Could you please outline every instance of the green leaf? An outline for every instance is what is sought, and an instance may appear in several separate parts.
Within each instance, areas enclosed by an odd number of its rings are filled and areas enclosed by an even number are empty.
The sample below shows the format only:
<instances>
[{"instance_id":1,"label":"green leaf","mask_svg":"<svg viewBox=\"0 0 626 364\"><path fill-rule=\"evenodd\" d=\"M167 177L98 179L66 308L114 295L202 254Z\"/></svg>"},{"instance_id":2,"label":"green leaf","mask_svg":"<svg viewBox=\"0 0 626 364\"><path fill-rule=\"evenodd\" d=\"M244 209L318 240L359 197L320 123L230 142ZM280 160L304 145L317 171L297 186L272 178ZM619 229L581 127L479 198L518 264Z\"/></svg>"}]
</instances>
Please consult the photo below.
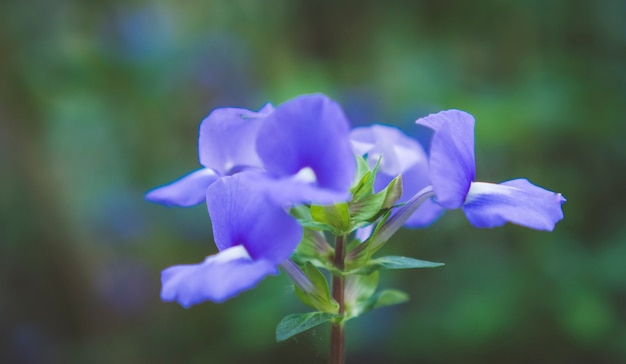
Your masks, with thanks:
<instances>
[{"instance_id":1,"label":"green leaf","mask_svg":"<svg viewBox=\"0 0 626 364\"><path fill-rule=\"evenodd\" d=\"M347 203L339 203L334 205L320 206L315 205L311 206L311 215L314 221L331 226L337 234L341 234L348 231L350 227L350 215Z\"/></svg>"},{"instance_id":2,"label":"green leaf","mask_svg":"<svg viewBox=\"0 0 626 364\"><path fill-rule=\"evenodd\" d=\"M329 231L334 232L335 230L333 227L327 224L322 223L315 221L298 219L299 224L304 227L307 228L320 231Z\"/></svg>"},{"instance_id":3,"label":"green leaf","mask_svg":"<svg viewBox=\"0 0 626 364\"><path fill-rule=\"evenodd\" d=\"M304 267L303 271L315 288L315 293L309 293L302 291L299 287L295 287L296 294L301 301L307 305L320 311L334 313L338 312L339 306L330 296L330 292L328 283L324 275L314 265L309 262L307 262Z\"/></svg>"},{"instance_id":4,"label":"green leaf","mask_svg":"<svg viewBox=\"0 0 626 364\"><path fill-rule=\"evenodd\" d=\"M288 315L281 320L277 326L276 331L276 339L278 342L283 341L293 336L331 320L340 315L321 312L312 312L310 313Z\"/></svg>"},{"instance_id":5,"label":"green leaf","mask_svg":"<svg viewBox=\"0 0 626 364\"><path fill-rule=\"evenodd\" d=\"M296 254L302 257L307 257L313 259L323 259L333 254L333 249L327 242L323 234L319 231L308 228L305 228L302 240L301 240L296 249Z\"/></svg>"},{"instance_id":6,"label":"green leaf","mask_svg":"<svg viewBox=\"0 0 626 364\"><path fill-rule=\"evenodd\" d=\"M370 302L372 296L375 292L379 281L379 272L374 272L369 275L348 275L345 279L345 318L348 319L354 318L369 310Z\"/></svg>"},{"instance_id":7,"label":"green leaf","mask_svg":"<svg viewBox=\"0 0 626 364\"><path fill-rule=\"evenodd\" d=\"M408 257L396 256L388 256L379 258L369 261L368 265L377 265L381 269L403 269L426 268L430 268L439 267L445 265L444 263L426 261L412 258Z\"/></svg>"},{"instance_id":8,"label":"green leaf","mask_svg":"<svg viewBox=\"0 0 626 364\"><path fill-rule=\"evenodd\" d=\"M345 298L346 302L351 303L362 301L367 301L374 293L378 285L379 277L378 272L374 272L369 275L350 275L345 278Z\"/></svg>"},{"instance_id":9,"label":"green leaf","mask_svg":"<svg viewBox=\"0 0 626 364\"><path fill-rule=\"evenodd\" d=\"M391 213L391 210L387 210L382 216L376 225L373 232L367 240L351 249L348 254L345 263L345 270L354 273L365 265L370 262L371 256L385 244L379 244L373 247L372 243L382 225L387 221Z\"/></svg>"},{"instance_id":10,"label":"green leaf","mask_svg":"<svg viewBox=\"0 0 626 364\"><path fill-rule=\"evenodd\" d=\"M402 303L408 301L409 297L406 293L398 290L391 289L375 292L378 284L379 272L376 271L369 275L353 275L346 277L346 291L345 295L346 301L346 310L344 319L348 320L359 316L366 312L380 307Z\"/></svg>"},{"instance_id":11,"label":"green leaf","mask_svg":"<svg viewBox=\"0 0 626 364\"><path fill-rule=\"evenodd\" d=\"M370 172L366 157L357 157L358 165L358 172L365 172L360 179L357 185L351 189L351 192L353 197L353 201L356 201L362 198L369 196L373 194L373 186L378 168L380 163L380 157L374 167Z\"/></svg>"},{"instance_id":12,"label":"green leaf","mask_svg":"<svg viewBox=\"0 0 626 364\"><path fill-rule=\"evenodd\" d=\"M333 227L332 227L327 224L316 221L312 218L311 207L306 205L298 205L290 208L290 214L297 219L300 225L306 228L316 230L333 231Z\"/></svg>"},{"instance_id":13,"label":"green leaf","mask_svg":"<svg viewBox=\"0 0 626 364\"><path fill-rule=\"evenodd\" d=\"M401 196L403 192L403 188L402 175L398 175L388 184L383 191L385 191L385 199L382 206L383 209L389 209L393 207L395 203Z\"/></svg>"},{"instance_id":14,"label":"green leaf","mask_svg":"<svg viewBox=\"0 0 626 364\"><path fill-rule=\"evenodd\" d=\"M310 209L310 207L306 205L299 205L292 207L290 210L290 214L298 219L307 220L312 220Z\"/></svg>"},{"instance_id":15,"label":"green leaf","mask_svg":"<svg viewBox=\"0 0 626 364\"><path fill-rule=\"evenodd\" d=\"M388 289L379 292L372 296L369 303L369 308L370 310L381 307L403 303L409 301L409 295L403 291L392 289Z\"/></svg>"},{"instance_id":16,"label":"green leaf","mask_svg":"<svg viewBox=\"0 0 626 364\"><path fill-rule=\"evenodd\" d=\"M402 177L399 175L391 181L385 189L375 194L363 198L350 203L349 208L350 215L354 226L361 226L365 221L365 225L374 221L379 218L382 214L390 209L401 195L402 193Z\"/></svg>"},{"instance_id":17,"label":"green leaf","mask_svg":"<svg viewBox=\"0 0 626 364\"><path fill-rule=\"evenodd\" d=\"M354 181L351 188L351 192L353 195L358 192L367 180L366 176L370 171L367 159L362 156L356 156L357 166L357 170Z\"/></svg>"},{"instance_id":18,"label":"green leaf","mask_svg":"<svg viewBox=\"0 0 626 364\"><path fill-rule=\"evenodd\" d=\"M445 265L444 263L434 262L399 256L388 256L367 261L366 259L366 255L357 256L357 260L348 265L348 272L352 274L366 274L383 269L405 269L428 268L433 268Z\"/></svg>"}]
</instances>

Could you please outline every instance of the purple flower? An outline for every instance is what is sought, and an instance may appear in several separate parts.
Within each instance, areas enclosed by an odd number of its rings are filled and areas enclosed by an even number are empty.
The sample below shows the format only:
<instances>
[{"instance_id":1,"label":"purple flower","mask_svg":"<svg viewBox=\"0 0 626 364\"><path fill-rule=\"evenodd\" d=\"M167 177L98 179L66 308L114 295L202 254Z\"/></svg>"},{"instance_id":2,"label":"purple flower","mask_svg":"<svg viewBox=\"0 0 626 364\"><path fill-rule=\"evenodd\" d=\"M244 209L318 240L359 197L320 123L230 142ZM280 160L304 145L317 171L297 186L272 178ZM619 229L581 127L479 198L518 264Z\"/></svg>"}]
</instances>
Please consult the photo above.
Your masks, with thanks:
<instances>
[{"instance_id":1,"label":"purple flower","mask_svg":"<svg viewBox=\"0 0 626 364\"><path fill-rule=\"evenodd\" d=\"M259 113L241 109L227 108L215 110L201 123L199 141L199 160L203 167L169 184L150 191L146 196L148 200L166 205L191 206L204 201L207 187L221 177L244 171L254 171L260 183L273 183L273 187L267 189L277 203L288 205L302 202L324 204L349 200L349 189L356 171L356 166L349 139L349 123L339 105L324 95L314 94L300 96L281 104L275 109L268 103Z\"/></svg>"},{"instance_id":2,"label":"purple flower","mask_svg":"<svg viewBox=\"0 0 626 364\"><path fill-rule=\"evenodd\" d=\"M406 202L419 191L431 184L428 173L428 158L422 146L415 140L411 138L398 129L393 127L382 125L375 125L368 127L354 128L351 133L351 140L354 153L358 155L367 155L367 160L371 169L380 157L380 164L374 185L376 193L385 188L397 175L402 174L403 188L402 196L397 201L401 203ZM438 218L444 210L443 208L429 199L422 204L403 224L407 227L421 227L428 226Z\"/></svg>"},{"instance_id":3,"label":"purple flower","mask_svg":"<svg viewBox=\"0 0 626 364\"><path fill-rule=\"evenodd\" d=\"M236 108L218 108L211 112L200 124L199 137L199 161L203 167L192 172L173 182L150 191L146 195L147 200L169 206L173 205L186 207L198 204L205 200L207 188L220 177L229 175L245 169L262 168L262 163L256 151L256 140L263 118L272 112L273 108L271 104L267 104L258 112Z\"/></svg>"},{"instance_id":4,"label":"purple flower","mask_svg":"<svg viewBox=\"0 0 626 364\"><path fill-rule=\"evenodd\" d=\"M295 219L269 199L266 191L250 183L247 172L235 175L221 178L210 186L207 191L207 206L211 217L215 240L219 253L208 257L201 264L173 266L163 271L161 297L165 301L175 301L186 308L205 301L222 302L257 285L265 276L278 274L277 266L291 256L302 236L302 228Z\"/></svg>"},{"instance_id":5,"label":"purple flower","mask_svg":"<svg viewBox=\"0 0 626 364\"><path fill-rule=\"evenodd\" d=\"M471 224L477 227L497 227L509 222L539 230L553 230L556 223L563 218L561 205L566 201L561 194L552 192L534 185L525 179L516 179L498 184L475 182L474 139L474 118L466 112L455 110L447 110L420 119L415 122L435 131L431 142L429 164L429 174L435 195L436 202L448 209L462 208Z\"/></svg>"},{"instance_id":6,"label":"purple flower","mask_svg":"<svg viewBox=\"0 0 626 364\"><path fill-rule=\"evenodd\" d=\"M264 121L258 135L256 150L268 175L281 185L275 191L279 193L274 195L275 199L291 204L304 202L322 204L348 200L350 196L349 190L356 172L356 163L351 149L349 136L350 130L349 123L341 108L336 102L321 94L313 94L300 96L281 104Z\"/></svg>"},{"instance_id":7,"label":"purple flower","mask_svg":"<svg viewBox=\"0 0 626 364\"><path fill-rule=\"evenodd\" d=\"M302 227L284 209L299 203L330 203L349 200L349 190L356 172L356 165L349 142L349 124L340 107L324 95L305 95L290 100L273 109L269 106L257 113L239 109L217 109L201 124L199 143L200 162L205 168L196 171L171 184L150 192L147 197L152 201L186 206L200 202L200 196L205 196L219 253L209 257L200 264L174 266L163 271L161 296L164 301L176 301L186 307L205 301L222 302L254 286L268 275L279 273L276 267L290 257L302 237Z\"/></svg>"}]
</instances>

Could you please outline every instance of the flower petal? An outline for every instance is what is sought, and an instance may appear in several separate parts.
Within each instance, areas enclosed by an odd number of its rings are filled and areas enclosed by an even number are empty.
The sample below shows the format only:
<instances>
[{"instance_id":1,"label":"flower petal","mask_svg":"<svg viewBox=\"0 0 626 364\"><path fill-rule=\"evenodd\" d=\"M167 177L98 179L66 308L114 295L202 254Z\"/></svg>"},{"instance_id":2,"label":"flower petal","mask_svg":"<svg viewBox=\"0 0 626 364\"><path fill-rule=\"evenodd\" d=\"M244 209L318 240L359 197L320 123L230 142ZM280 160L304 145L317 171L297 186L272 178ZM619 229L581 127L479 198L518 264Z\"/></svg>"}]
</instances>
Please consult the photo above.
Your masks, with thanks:
<instances>
[{"instance_id":1,"label":"flower petal","mask_svg":"<svg viewBox=\"0 0 626 364\"><path fill-rule=\"evenodd\" d=\"M382 125L371 125L373 126L356 128L351 131L350 135L352 147L355 154L360 155L368 154L368 161L371 167L375 165L378 159L382 156L379 170L385 174L394 176L404 172L417 163L421 163L426 166L428 162L426 154L424 150L419 143L408 136L398 129L394 127Z\"/></svg>"},{"instance_id":2,"label":"flower petal","mask_svg":"<svg viewBox=\"0 0 626 364\"><path fill-rule=\"evenodd\" d=\"M430 184L428 176L428 165L424 163L416 163L402 174L403 191L401 196L397 202L401 203L409 201L412 197ZM405 221L404 226L410 228L420 228L429 226L443 214L445 209L431 199L423 202L423 204ZM378 172L374 185L375 191L378 192L388 185L394 177L386 174L382 172ZM392 214L398 213L397 208Z\"/></svg>"},{"instance_id":3,"label":"flower petal","mask_svg":"<svg viewBox=\"0 0 626 364\"><path fill-rule=\"evenodd\" d=\"M258 131L264 117L270 114L273 110L272 104L267 104L258 112L237 108L219 108L212 111L201 123L199 134L199 159L201 165L215 170L222 175L227 175L234 167L261 167L262 163L256 152L256 140Z\"/></svg>"},{"instance_id":4,"label":"flower petal","mask_svg":"<svg viewBox=\"0 0 626 364\"><path fill-rule=\"evenodd\" d=\"M162 300L168 302L175 301L186 308L205 301L222 302L236 295L257 285L262 279L271 274L276 275L278 271L275 265L265 260L252 261L243 246L235 246L208 257L203 263L192 265L178 265L165 269L161 275L162 286L161 293Z\"/></svg>"},{"instance_id":5,"label":"flower petal","mask_svg":"<svg viewBox=\"0 0 626 364\"><path fill-rule=\"evenodd\" d=\"M430 177L436 196L437 202L448 209L458 208L462 205L471 184L474 180L475 176L474 145L474 118L468 113L457 110L447 110L417 120L416 123L430 128L435 131L431 142L429 164L430 162Z\"/></svg>"},{"instance_id":6,"label":"flower petal","mask_svg":"<svg viewBox=\"0 0 626 364\"><path fill-rule=\"evenodd\" d=\"M264 121L259 132L257 143L257 150L267 171L278 177L286 177L294 175L303 169L309 167L314 173L319 187L339 191L348 191L354 178L356 170L356 162L350 146L349 135L349 124L347 119L339 105L324 95L316 94L299 96L280 105Z\"/></svg>"},{"instance_id":7,"label":"flower petal","mask_svg":"<svg viewBox=\"0 0 626 364\"><path fill-rule=\"evenodd\" d=\"M269 198L263 184L257 184L254 179L249 177L252 172L244 172L231 176L221 178L207 190L206 198L209 213L211 217L215 241L218 249L223 250L236 245L243 245L254 260L264 259L276 264L281 263L291 255L300 241L303 233L302 228L297 221Z\"/></svg>"},{"instance_id":8,"label":"flower petal","mask_svg":"<svg viewBox=\"0 0 626 364\"><path fill-rule=\"evenodd\" d=\"M356 229L354 237L362 242L366 241L371 235L372 234L374 225L367 225L367 226L360 228Z\"/></svg>"},{"instance_id":9,"label":"flower petal","mask_svg":"<svg viewBox=\"0 0 626 364\"><path fill-rule=\"evenodd\" d=\"M207 188L219 177L214 171L208 168L203 168L194 171L169 184L159 187L148 192L145 197L149 201L169 206L179 206L186 207L196 205L205 200L206 192Z\"/></svg>"},{"instance_id":10,"label":"flower petal","mask_svg":"<svg viewBox=\"0 0 626 364\"><path fill-rule=\"evenodd\" d=\"M468 219L473 226L489 228L500 226L508 222L539 230L552 231L556 223L563 218L561 205L566 201L561 194L552 192L534 185L525 179L517 179L498 184L476 182L472 184L465 203L463 209Z\"/></svg>"},{"instance_id":11,"label":"flower petal","mask_svg":"<svg viewBox=\"0 0 626 364\"><path fill-rule=\"evenodd\" d=\"M271 188L267 188L271 198L277 205L286 206L291 206L304 203L309 204L328 205L349 200L350 196L350 192L342 192L326 189L322 189L308 183L304 183L296 180L288 179L281 179L273 182Z\"/></svg>"}]
</instances>

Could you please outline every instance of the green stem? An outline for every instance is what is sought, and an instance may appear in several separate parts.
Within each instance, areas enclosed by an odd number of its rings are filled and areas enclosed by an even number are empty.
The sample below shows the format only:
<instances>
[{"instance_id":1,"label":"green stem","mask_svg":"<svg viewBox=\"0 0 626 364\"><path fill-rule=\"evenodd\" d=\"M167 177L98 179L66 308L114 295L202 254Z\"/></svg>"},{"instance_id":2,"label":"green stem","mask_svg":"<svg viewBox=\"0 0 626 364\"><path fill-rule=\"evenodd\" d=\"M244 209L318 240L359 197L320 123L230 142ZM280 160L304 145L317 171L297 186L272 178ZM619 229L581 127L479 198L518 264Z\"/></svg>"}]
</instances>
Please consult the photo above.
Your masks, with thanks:
<instances>
[{"instance_id":1,"label":"green stem","mask_svg":"<svg viewBox=\"0 0 626 364\"><path fill-rule=\"evenodd\" d=\"M339 323L333 322L331 325L330 352L330 364L345 364L345 338L344 325L341 319ZM345 278L339 274L334 274L332 281L332 292L333 298L339 305L339 314L344 315L345 305L344 294ZM340 271L344 271L345 249L345 236L336 236L335 248L334 265Z\"/></svg>"}]
</instances>

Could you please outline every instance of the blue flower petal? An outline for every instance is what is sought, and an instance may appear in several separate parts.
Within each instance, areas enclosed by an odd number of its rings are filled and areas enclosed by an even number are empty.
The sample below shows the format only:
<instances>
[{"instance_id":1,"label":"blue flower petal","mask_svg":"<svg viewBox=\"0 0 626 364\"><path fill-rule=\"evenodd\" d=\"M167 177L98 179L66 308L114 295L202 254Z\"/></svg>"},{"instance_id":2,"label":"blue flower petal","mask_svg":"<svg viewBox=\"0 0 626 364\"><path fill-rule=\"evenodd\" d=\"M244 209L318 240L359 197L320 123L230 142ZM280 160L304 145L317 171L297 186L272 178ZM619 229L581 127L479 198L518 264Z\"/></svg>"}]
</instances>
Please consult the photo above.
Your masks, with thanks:
<instances>
[{"instance_id":1,"label":"blue flower petal","mask_svg":"<svg viewBox=\"0 0 626 364\"><path fill-rule=\"evenodd\" d=\"M490 228L500 226L508 222L539 230L552 231L556 223L563 218L561 205L566 201L561 194L552 192L534 185L525 179L517 179L498 184L477 182L472 184L465 203L463 209L468 219L472 225L482 228Z\"/></svg>"},{"instance_id":2,"label":"blue flower petal","mask_svg":"<svg viewBox=\"0 0 626 364\"><path fill-rule=\"evenodd\" d=\"M418 163L408 170L402 175L403 183L403 193L399 202L405 202L430 184L428 176L428 166L422 163ZM404 226L408 228L421 228L430 226L434 222L442 215L445 210L442 206L436 203L431 198L423 202L405 223Z\"/></svg>"},{"instance_id":3,"label":"blue flower petal","mask_svg":"<svg viewBox=\"0 0 626 364\"><path fill-rule=\"evenodd\" d=\"M236 245L243 245L253 260L268 260L276 265L287 259L291 255L302 238L303 230L296 220L292 217L280 206L276 204L269 198L264 184L257 184L254 178L249 178L255 173L243 172L232 176L221 178L207 190L206 198L209 214L211 218L216 246L222 251Z\"/></svg>"},{"instance_id":4,"label":"blue flower petal","mask_svg":"<svg viewBox=\"0 0 626 364\"><path fill-rule=\"evenodd\" d=\"M425 151L417 141L407 136L400 130L394 127L382 125L373 125L369 127L362 127L353 129L350 134L351 141L354 152L358 155L363 155L368 154L368 162L372 168L382 155L379 171L387 175L394 176L403 173L416 164L422 164L427 168L428 160Z\"/></svg>"},{"instance_id":5,"label":"blue flower petal","mask_svg":"<svg viewBox=\"0 0 626 364\"><path fill-rule=\"evenodd\" d=\"M203 263L192 265L178 265L165 269L161 275L162 286L161 293L162 300L168 302L175 301L186 308L205 301L222 302L236 295L257 285L262 279L271 274L276 275L278 271L275 265L265 260L252 260L248 255L244 247L239 245L222 251L215 255L208 257Z\"/></svg>"},{"instance_id":6,"label":"blue flower petal","mask_svg":"<svg viewBox=\"0 0 626 364\"><path fill-rule=\"evenodd\" d=\"M242 167L261 167L262 163L256 152L256 138L264 117L270 114L273 110L272 105L267 104L258 112L237 108L219 108L212 111L201 123L199 134L199 159L201 165L215 170L221 175L228 175L233 168Z\"/></svg>"},{"instance_id":7,"label":"blue flower petal","mask_svg":"<svg viewBox=\"0 0 626 364\"><path fill-rule=\"evenodd\" d=\"M255 170L250 170L240 174L240 178L247 184L254 186L255 189L260 189L271 201L275 205L284 207L286 209L299 204L314 204L326 205L350 200L351 193L347 191L338 191L321 188L311 181L301 173L293 176L278 178L272 176L266 172Z\"/></svg>"},{"instance_id":8,"label":"blue flower petal","mask_svg":"<svg viewBox=\"0 0 626 364\"><path fill-rule=\"evenodd\" d=\"M355 231L355 235L354 237L362 242L366 241L371 235L373 231L374 225L367 225L367 226L360 228L359 228Z\"/></svg>"},{"instance_id":9,"label":"blue flower petal","mask_svg":"<svg viewBox=\"0 0 626 364\"><path fill-rule=\"evenodd\" d=\"M198 204L205 200L206 192L207 188L219 177L214 171L208 168L203 168L194 171L169 184L159 187L148 192L145 197L149 201L169 206L179 206L186 207Z\"/></svg>"},{"instance_id":10,"label":"blue flower petal","mask_svg":"<svg viewBox=\"0 0 626 364\"><path fill-rule=\"evenodd\" d=\"M431 142L429 163L430 177L436 197L437 202L447 209L454 209L460 207L463 203L471 184L474 180L475 176L474 145L474 118L468 113L457 110L447 110L417 120L416 123L430 128L435 131Z\"/></svg>"},{"instance_id":11,"label":"blue flower petal","mask_svg":"<svg viewBox=\"0 0 626 364\"><path fill-rule=\"evenodd\" d=\"M356 165L349 141L349 124L347 119L339 105L324 95L316 94L299 96L280 105L264 120L258 135L257 144L257 151L262 160L267 171L277 177L287 177L295 175L305 168L310 168L314 174L316 185L321 188L339 191L348 191L353 180L356 170Z\"/></svg>"}]
</instances>

